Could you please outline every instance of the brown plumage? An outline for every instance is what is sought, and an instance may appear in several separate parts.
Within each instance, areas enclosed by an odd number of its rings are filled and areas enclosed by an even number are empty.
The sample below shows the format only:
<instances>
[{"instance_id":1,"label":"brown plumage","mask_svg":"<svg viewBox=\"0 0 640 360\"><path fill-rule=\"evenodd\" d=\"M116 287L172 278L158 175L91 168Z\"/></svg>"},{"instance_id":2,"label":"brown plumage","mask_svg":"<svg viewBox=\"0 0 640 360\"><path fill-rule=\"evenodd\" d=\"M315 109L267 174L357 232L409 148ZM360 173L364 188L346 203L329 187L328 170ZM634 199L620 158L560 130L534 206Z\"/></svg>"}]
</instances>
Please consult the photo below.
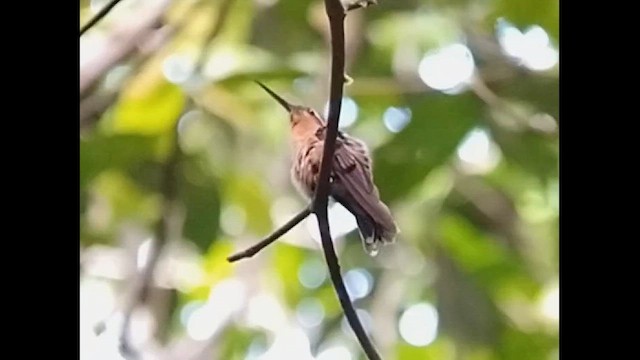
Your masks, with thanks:
<instances>
[{"instance_id":1,"label":"brown plumage","mask_svg":"<svg viewBox=\"0 0 640 360\"><path fill-rule=\"evenodd\" d=\"M393 242L398 230L389 209L379 198L379 194L372 177L372 165L370 155L365 143L339 131L336 145L332 170L330 177L331 185L331 197L341 204L355 216L365 251L373 257L379 251L380 245ZM291 171L291 177L298 190L304 195L311 198L315 192L322 159L323 147L326 131L326 123L315 110L307 107L291 105L263 84L256 82L290 113L294 159Z\"/></svg>"}]
</instances>

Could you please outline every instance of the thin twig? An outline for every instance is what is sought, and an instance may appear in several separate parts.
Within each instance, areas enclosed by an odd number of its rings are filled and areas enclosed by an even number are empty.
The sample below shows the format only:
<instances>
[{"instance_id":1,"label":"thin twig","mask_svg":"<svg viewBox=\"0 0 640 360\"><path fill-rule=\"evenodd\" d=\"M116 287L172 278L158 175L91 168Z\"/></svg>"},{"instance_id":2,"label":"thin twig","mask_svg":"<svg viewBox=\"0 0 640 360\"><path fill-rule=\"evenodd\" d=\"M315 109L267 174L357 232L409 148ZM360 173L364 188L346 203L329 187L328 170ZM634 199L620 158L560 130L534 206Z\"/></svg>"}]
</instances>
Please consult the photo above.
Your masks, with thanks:
<instances>
[{"instance_id":1,"label":"thin twig","mask_svg":"<svg viewBox=\"0 0 640 360\"><path fill-rule=\"evenodd\" d=\"M285 234L308 216L311 212L310 207L306 207L301 211L294 217L263 240L256 244L245 250L228 257L226 261L234 262L244 258L250 258L265 247L269 245Z\"/></svg>"},{"instance_id":2,"label":"thin twig","mask_svg":"<svg viewBox=\"0 0 640 360\"><path fill-rule=\"evenodd\" d=\"M171 0L159 0L142 9L139 10L137 16L129 22L125 22L119 25L110 33L102 50L83 63L80 68L80 99L86 97L90 91L106 73L116 65L133 54L149 35L155 32L157 27L163 22L163 15L171 3Z\"/></svg>"},{"instance_id":3,"label":"thin twig","mask_svg":"<svg viewBox=\"0 0 640 360\"><path fill-rule=\"evenodd\" d=\"M352 304L342 278L339 264L331 236L328 220L328 199L330 188L330 176L338 131L339 118L343 93L343 87L345 60L344 21L346 15L344 7L339 0L325 0L325 7L330 24L331 38L331 70L329 112L326 135L323 148L323 157L313 204L314 213L316 214L324 253L331 279L346 317L365 353L369 359L381 359L367 335Z\"/></svg>"},{"instance_id":4,"label":"thin twig","mask_svg":"<svg viewBox=\"0 0 640 360\"><path fill-rule=\"evenodd\" d=\"M110 2L105 6L88 22L80 29L80 37L87 31L91 28L105 16L111 11L113 7L118 4L121 0L113 0Z\"/></svg>"},{"instance_id":5,"label":"thin twig","mask_svg":"<svg viewBox=\"0 0 640 360\"><path fill-rule=\"evenodd\" d=\"M155 233L150 246L148 258L139 276L128 305L124 311L124 320L122 326L120 337L120 349L123 356L127 358L133 358L137 357L137 353L131 346L129 340L129 327L132 314L138 304L146 302L149 292L150 286L153 282L153 276L163 249L168 240L171 220L173 213L173 206L177 197L177 170L180 160L181 154L176 132L174 136L173 150L164 165L161 188L161 192L163 196L162 211L161 217L156 224Z\"/></svg>"},{"instance_id":6,"label":"thin twig","mask_svg":"<svg viewBox=\"0 0 640 360\"><path fill-rule=\"evenodd\" d=\"M475 75L471 84L471 89L482 101L490 107L503 112L513 118L518 120L522 124L526 126L529 124L529 118L526 116L517 112L503 99L496 94L489 88L484 80L480 75Z\"/></svg>"}]
</instances>

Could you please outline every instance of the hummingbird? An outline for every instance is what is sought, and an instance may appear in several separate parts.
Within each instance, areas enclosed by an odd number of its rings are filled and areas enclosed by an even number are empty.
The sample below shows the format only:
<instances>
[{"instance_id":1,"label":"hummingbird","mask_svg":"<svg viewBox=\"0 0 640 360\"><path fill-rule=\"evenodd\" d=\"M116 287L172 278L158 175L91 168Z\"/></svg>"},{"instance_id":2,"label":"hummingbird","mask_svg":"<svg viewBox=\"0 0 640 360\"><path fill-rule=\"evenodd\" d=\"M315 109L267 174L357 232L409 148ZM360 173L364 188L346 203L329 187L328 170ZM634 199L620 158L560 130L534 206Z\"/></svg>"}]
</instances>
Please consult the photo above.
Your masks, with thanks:
<instances>
[{"instance_id":1,"label":"hummingbird","mask_svg":"<svg viewBox=\"0 0 640 360\"><path fill-rule=\"evenodd\" d=\"M330 198L339 203L354 215L365 252L372 256L377 254L381 246L393 242L399 231L389 209L380 199L378 190L373 181L371 156L365 143L340 131L336 139L334 159L330 176ZM327 129L327 123L314 109L289 103L261 82L255 81L289 113L293 154L293 161L291 169L291 178L298 191L309 199L313 198L316 189L323 155L323 147Z\"/></svg>"}]
</instances>

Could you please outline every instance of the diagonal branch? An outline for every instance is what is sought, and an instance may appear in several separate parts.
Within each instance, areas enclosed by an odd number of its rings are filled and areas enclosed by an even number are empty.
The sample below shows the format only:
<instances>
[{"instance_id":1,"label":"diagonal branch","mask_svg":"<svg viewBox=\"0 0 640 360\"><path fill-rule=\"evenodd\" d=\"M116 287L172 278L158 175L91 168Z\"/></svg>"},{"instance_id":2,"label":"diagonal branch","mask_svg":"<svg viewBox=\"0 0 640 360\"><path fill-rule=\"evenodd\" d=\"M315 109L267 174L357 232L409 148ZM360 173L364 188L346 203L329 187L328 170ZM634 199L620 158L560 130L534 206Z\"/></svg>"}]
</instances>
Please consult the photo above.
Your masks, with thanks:
<instances>
[{"instance_id":1,"label":"diagonal branch","mask_svg":"<svg viewBox=\"0 0 640 360\"><path fill-rule=\"evenodd\" d=\"M344 70L345 60L344 25L345 11L339 0L325 0L325 6L330 23L332 56L331 61L331 69L329 111L327 122L327 130L323 148L323 158L318 179L318 186L315 193L313 208L317 216L321 216L318 213L322 207L326 213L328 202L328 196L330 187L329 178L330 175L338 130L339 118L343 93Z\"/></svg>"},{"instance_id":2,"label":"diagonal branch","mask_svg":"<svg viewBox=\"0 0 640 360\"><path fill-rule=\"evenodd\" d=\"M163 172L161 188L161 192L163 196L162 211L161 217L156 224L155 233L151 243L147 260L137 279L132 295L127 306L123 311L124 319L121 330L120 339L120 350L122 355L126 358L137 358L138 355L135 349L131 347L129 340L130 321L134 310L140 304L146 302L150 288L153 282L153 277L163 249L168 241L171 223L174 212L174 206L177 196L177 170L181 157L181 153L177 138L177 131L174 135L173 150L163 167Z\"/></svg>"},{"instance_id":3,"label":"diagonal branch","mask_svg":"<svg viewBox=\"0 0 640 360\"><path fill-rule=\"evenodd\" d=\"M164 13L172 2L169 0L159 0L139 10L135 17L130 21L120 24L110 33L102 50L89 58L80 67L80 99L84 98L88 93L98 82L104 74L116 65L133 54L141 43L142 43L154 32L157 25L162 23Z\"/></svg>"},{"instance_id":4,"label":"diagonal branch","mask_svg":"<svg viewBox=\"0 0 640 360\"><path fill-rule=\"evenodd\" d=\"M323 156L318 183L313 203L314 214L316 214L325 257L331 278L341 305L348 321L363 349L369 359L380 359L379 355L373 346L364 329L351 302L342 278L339 265L330 232L327 207L330 188L330 174L332 166L339 121L343 91L345 58L344 21L346 15L345 10L340 0L325 0L325 7L329 21L331 36L331 68L329 113L327 123L327 130L323 148Z\"/></svg>"},{"instance_id":5,"label":"diagonal branch","mask_svg":"<svg viewBox=\"0 0 640 360\"><path fill-rule=\"evenodd\" d=\"M112 0L105 6L88 22L81 28L80 33L80 37L87 31L91 28L96 24L114 8L121 0Z\"/></svg>"},{"instance_id":6,"label":"diagonal branch","mask_svg":"<svg viewBox=\"0 0 640 360\"><path fill-rule=\"evenodd\" d=\"M516 111L506 101L491 90L487 85L484 79L478 74L472 78L471 87L472 91L486 104L491 108L493 108L503 112L519 122L523 125L528 126L530 122L527 116Z\"/></svg>"},{"instance_id":7,"label":"diagonal branch","mask_svg":"<svg viewBox=\"0 0 640 360\"><path fill-rule=\"evenodd\" d=\"M275 241L285 234L308 216L311 212L310 207L306 207L301 211L294 217L281 227L268 236L263 240L249 248L245 250L228 257L227 260L229 262L234 262L242 259L251 257L261 250Z\"/></svg>"}]
</instances>

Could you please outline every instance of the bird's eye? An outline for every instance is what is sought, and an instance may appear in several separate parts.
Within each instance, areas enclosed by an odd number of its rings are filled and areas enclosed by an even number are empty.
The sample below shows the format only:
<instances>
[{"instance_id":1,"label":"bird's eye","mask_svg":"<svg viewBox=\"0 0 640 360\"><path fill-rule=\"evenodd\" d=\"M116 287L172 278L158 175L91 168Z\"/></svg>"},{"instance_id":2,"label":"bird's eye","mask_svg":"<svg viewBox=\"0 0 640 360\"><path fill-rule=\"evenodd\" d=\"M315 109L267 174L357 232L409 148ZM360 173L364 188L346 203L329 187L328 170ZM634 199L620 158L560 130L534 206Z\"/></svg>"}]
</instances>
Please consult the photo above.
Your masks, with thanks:
<instances>
[{"instance_id":1,"label":"bird's eye","mask_svg":"<svg viewBox=\"0 0 640 360\"><path fill-rule=\"evenodd\" d=\"M308 111L307 112L311 115L316 116L316 114L314 110L310 108L306 110Z\"/></svg>"}]
</instances>

